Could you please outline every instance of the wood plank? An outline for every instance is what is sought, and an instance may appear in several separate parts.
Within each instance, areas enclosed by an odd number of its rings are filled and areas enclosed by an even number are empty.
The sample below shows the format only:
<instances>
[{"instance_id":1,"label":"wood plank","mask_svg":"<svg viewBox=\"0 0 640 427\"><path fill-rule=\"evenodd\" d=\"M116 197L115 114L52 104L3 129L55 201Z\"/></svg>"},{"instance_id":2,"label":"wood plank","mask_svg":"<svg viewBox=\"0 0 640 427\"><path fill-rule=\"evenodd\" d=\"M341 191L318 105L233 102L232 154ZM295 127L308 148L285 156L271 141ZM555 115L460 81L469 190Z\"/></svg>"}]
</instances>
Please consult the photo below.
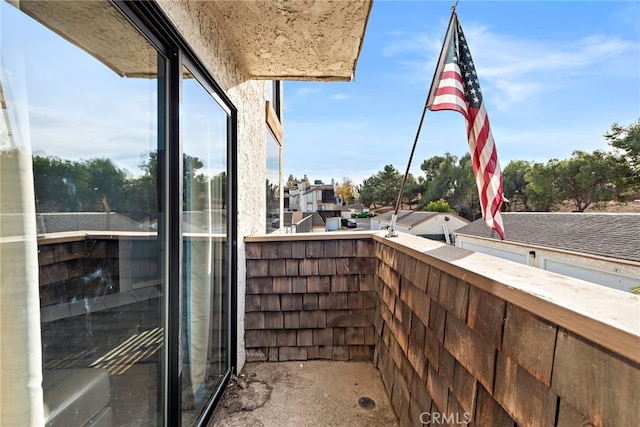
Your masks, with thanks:
<instances>
[{"instance_id":1,"label":"wood plank","mask_svg":"<svg viewBox=\"0 0 640 427\"><path fill-rule=\"evenodd\" d=\"M478 288L470 286L468 317L467 324L481 336L489 341L497 348L501 348L503 331L503 325L505 314L506 302Z\"/></svg>"},{"instance_id":2,"label":"wood plank","mask_svg":"<svg viewBox=\"0 0 640 427\"><path fill-rule=\"evenodd\" d=\"M515 423L511 417L507 413L493 398L485 388L480 385L478 387L478 393L474 423L471 425L480 427L485 426L495 426L514 427Z\"/></svg>"},{"instance_id":3,"label":"wood plank","mask_svg":"<svg viewBox=\"0 0 640 427\"><path fill-rule=\"evenodd\" d=\"M476 396L478 385L478 383L470 372L465 369L460 363L456 361L454 369L453 382L451 386L451 391L467 414L473 414L475 410Z\"/></svg>"},{"instance_id":4,"label":"wood plank","mask_svg":"<svg viewBox=\"0 0 640 427\"><path fill-rule=\"evenodd\" d=\"M469 284L450 275L446 274L441 274L440 279L440 283L438 297L438 303L449 312L464 322L466 322L469 297Z\"/></svg>"},{"instance_id":5,"label":"wood plank","mask_svg":"<svg viewBox=\"0 0 640 427\"><path fill-rule=\"evenodd\" d=\"M495 357L496 350L493 345L481 337L464 323L447 311L446 320L444 346L469 372L489 390L493 390L493 384L495 365Z\"/></svg>"},{"instance_id":6,"label":"wood plank","mask_svg":"<svg viewBox=\"0 0 640 427\"><path fill-rule=\"evenodd\" d=\"M500 352L497 360L495 390L494 396L509 415L520 425L536 427L554 426L557 406L557 396L553 391L522 368L512 359Z\"/></svg>"},{"instance_id":7,"label":"wood plank","mask_svg":"<svg viewBox=\"0 0 640 427\"><path fill-rule=\"evenodd\" d=\"M443 380L436 371L430 364L428 369L427 386L427 390L430 395L432 399L432 403L434 403L438 409L439 412L444 412L448 406L448 389L446 385Z\"/></svg>"},{"instance_id":8,"label":"wood plank","mask_svg":"<svg viewBox=\"0 0 640 427\"><path fill-rule=\"evenodd\" d=\"M283 128L272 104L270 101L266 101L265 108L265 121L279 145L282 146L283 142L284 134Z\"/></svg>"},{"instance_id":9,"label":"wood plank","mask_svg":"<svg viewBox=\"0 0 640 427\"><path fill-rule=\"evenodd\" d=\"M558 422L556 427L592 427L593 425L584 414L581 413L574 408L568 404L562 399L560 399L560 404L558 418Z\"/></svg>"},{"instance_id":10,"label":"wood plank","mask_svg":"<svg viewBox=\"0 0 640 427\"><path fill-rule=\"evenodd\" d=\"M522 367L543 383L550 386L552 368L557 331L557 327L512 304L507 304L502 350L505 354L513 359Z\"/></svg>"},{"instance_id":11,"label":"wood plank","mask_svg":"<svg viewBox=\"0 0 640 427\"><path fill-rule=\"evenodd\" d=\"M640 377L640 365L620 357L562 329L558 336L552 382L552 389L566 402L588 417L593 424L607 426L640 426L640 413L638 409Z\"/></svg>"},{"instance_id":12,"label":"wood plank","mask_svg":"<svg viewBox=\"0 0 640 427\"><path fill-rule=\"evenodd\" d=\"M576 333L640 364L640 296L629 294L587 282L479 253L473 252L408 235L402 234L396 238L388 239L381 235L371 236L375 241L413 256L417 259L469 283L489 293L534 313L540 317Z\"/></svg>"}]
</instances>

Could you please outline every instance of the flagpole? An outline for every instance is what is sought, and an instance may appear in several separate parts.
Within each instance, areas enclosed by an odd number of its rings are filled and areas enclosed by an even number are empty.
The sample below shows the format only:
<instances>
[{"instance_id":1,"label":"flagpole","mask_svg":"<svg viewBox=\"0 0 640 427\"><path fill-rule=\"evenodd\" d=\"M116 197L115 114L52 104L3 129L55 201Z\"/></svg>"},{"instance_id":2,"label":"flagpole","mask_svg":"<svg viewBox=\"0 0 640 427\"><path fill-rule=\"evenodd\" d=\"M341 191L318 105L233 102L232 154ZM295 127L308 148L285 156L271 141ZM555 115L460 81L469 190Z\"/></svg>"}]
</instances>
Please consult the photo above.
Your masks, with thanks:
<instances>
[{"instance_id":1,"label":"flagpole","mask_svg":"<svg viewBox=\"0 0 640 427\"><path fill-rule=\"evenodd\" d=\"M397 237L398 235L395 229L398 214L401 204L402 198L408 177L410 168L421 131L428 106L434 90L434 83L441 68L442 61L445 48L448 44L447 41L450 37L453 20L455 19L455 9L459 1L455 1L457 2L451 7L452 13L448 26L443 45L439 56L439 60L435 70L430 89L426 99L410 154L406 170L403 179L393 215L385 237Z\"/></svg>"},{"instance_id":2,"label":"flagpole","mask_svg":"<svg viewBox=\"0 0 640 427\"><path fill-rule=\"evenodd\" d=\"M419 123L418 127L409 158L406 170L403 179L398 197L395 208L395 211L391 219L391 223L388 229L386 237L397 237L397 233L395 230L395 226L401 202L409 172L412 161L421 130L426 113L427 109L427 102L429 98L428 96L425 104Z\"/></svg>"}]
</instances>

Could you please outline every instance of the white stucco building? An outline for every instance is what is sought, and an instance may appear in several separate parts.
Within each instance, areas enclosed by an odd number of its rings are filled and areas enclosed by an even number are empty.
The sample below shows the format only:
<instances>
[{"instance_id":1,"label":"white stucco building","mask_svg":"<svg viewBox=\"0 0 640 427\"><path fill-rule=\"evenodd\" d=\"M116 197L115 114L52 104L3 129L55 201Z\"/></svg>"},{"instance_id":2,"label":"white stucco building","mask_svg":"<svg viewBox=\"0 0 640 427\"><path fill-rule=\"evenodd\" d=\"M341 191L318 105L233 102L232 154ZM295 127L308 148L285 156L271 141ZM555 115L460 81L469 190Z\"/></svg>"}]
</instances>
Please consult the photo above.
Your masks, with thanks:
<instances>
[{"instance_id":1,"label":"white stucco building","mask_svg":"<svg viewBox=\"0 0 640 427\"><path fill-rule=\"evenodd\" d=\"M446 241L445 234L451 237L452 233L462 227L467 225L469 221L455 214L449 213L418 211L400 210L398 214L395 227L396 231L437 240ZM374 230L386 229L391 223L391 219L394 211L390 211L385 213L371 218L371 228Z\"/></svg>"},{"instance_id":2,"label":"white stucco building","mask_svg":"<svg viewBox=\"0 0 640 427\"><path fill-rule=\"evenodd\" d=\"M501 241L495 232L487 227L482 220L478 220L455 232L455 244L459 247L487 254L584 280L627 292L640 283L640 214L608 213L503 213L505 240Z\"/></svg>"}]
</instances>

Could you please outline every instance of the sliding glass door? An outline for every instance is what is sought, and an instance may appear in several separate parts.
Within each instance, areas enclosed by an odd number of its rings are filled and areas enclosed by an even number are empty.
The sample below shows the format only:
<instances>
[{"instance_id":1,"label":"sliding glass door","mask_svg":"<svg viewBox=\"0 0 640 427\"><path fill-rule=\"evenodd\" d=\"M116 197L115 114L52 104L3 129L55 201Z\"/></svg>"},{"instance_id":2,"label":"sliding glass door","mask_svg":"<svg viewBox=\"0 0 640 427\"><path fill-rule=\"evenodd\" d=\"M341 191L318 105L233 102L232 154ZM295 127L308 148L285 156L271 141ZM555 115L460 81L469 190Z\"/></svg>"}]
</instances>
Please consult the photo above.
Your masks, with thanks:
<instances>
[{"instance_id":1,"label":"sliding glass door","mask_svg":"<svg viewBox=\"0 0 640 427\"><path fill-rule=\"evenodd\" d=\"M231 373L235 322L231 322L235 252L232 244L234 227L231 147L235 113L227 98L204 71L152 2L70 1L0 1L0 273L0 425L178 425L195 425L207 415Z\"/></svg>"},{"instance_id":2,"label":"sliding glass door","mask_svg":"<svg viewBox=\"0 0 640 427\"><path fill-rule=\"evenodd\" d=\"M229 340L228 302L229 282L227 265L229 212L227 166L229 112L194 76L195 72L185 67L183 71L182 96L180 116L183 157L183 219L182 226L183 246L182 323L181 345L182 351L182 425L192 425L194 419L202 413L214 392L218 389L229 368Z\"/></svg>"},{"instance_id":3,"label":"sliding glass door","mask_svg":"<svg viewBox=\"0 0 640 427\"><path fill-rule=\"evenodd\" d=\"M27 265L36 281L14 282L7 277L16 266L2 265L2 310L19 302L9 293L23 287L38 294L23 309L30 313L30 319L1 319L15 322L39 320L26 337L39 336L41 348L26 355L34 361L41 357L42 408L45 425L109 424L114 425L156 425L162 423L165 399L163 350L165 331L164 301L168 293L162 256L166 231L158 194L162 186L158 176L160 110L159 99L163 99L163 76L166 65L165 56L109 2L0 2L2 40L1 84L3 99L2 182L20 181L20 186L3 185L1 198L6 201L11 193L25 186L31 190L32 198L16 216L17 205L3 204L1 221L35 225L33 257L25 252L15 262ZM30 239L8 226L2 230L2 239ZM17 170L13 157L19 154L32 170ZM14 357L7 351L2 351L3 362ZM2 400L2 408L21 404Z\"/></svg>"}]
</instances>

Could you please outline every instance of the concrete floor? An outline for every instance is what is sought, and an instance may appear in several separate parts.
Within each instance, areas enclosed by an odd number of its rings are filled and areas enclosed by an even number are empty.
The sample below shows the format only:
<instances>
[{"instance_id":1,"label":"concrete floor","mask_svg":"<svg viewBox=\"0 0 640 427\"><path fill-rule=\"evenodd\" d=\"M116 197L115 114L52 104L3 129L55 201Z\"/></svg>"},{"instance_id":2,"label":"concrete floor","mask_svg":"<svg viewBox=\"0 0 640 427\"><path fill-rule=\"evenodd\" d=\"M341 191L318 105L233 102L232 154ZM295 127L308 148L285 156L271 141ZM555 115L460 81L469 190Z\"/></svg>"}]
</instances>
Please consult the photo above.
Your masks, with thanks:
<instances>
[{"instance_id":1,"label":"concrete floor","mask_svg":"<svg viewBox=\"0 0 640 427\"><path fill-rule=\"evenodd\" d=\"M236 379L230 383L209 425L210 427L259 426L353 426L391 427L398 425L378 370L369 362L311 361L300 362L269 362L247 363ZM371 402L360 398L370 398L376 403L373 409L365 409L358 404L361 399L364 406Z\"/></svg>"}]
</instances>

